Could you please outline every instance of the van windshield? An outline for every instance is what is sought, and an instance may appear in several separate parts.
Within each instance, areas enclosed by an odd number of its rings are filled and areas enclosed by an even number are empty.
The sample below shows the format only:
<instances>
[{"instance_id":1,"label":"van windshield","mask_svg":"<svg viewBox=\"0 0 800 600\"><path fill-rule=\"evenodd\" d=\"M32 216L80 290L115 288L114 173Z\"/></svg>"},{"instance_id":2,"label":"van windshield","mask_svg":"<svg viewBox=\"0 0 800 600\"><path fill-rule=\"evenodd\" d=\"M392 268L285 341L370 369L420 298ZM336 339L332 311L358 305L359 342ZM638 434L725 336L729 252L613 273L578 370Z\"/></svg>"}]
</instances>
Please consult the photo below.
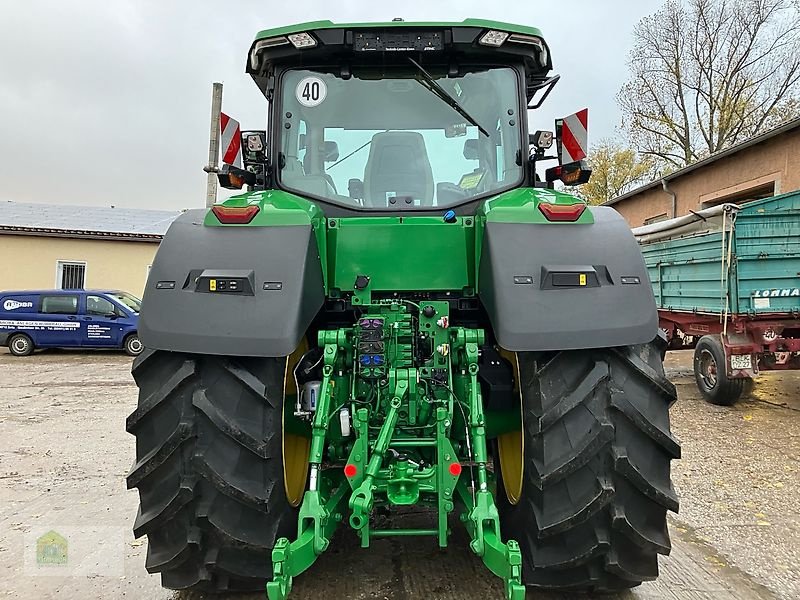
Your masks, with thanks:
<instances>
[{"instance_id":1,"label":"van windshield","mask_svg":"<svg viewBox=\"0 0 800 600\"><path fill-rule=\"evenodd\" d=\"M128 308L133 312L137 314L140 312L141 306L141 300L130 294L126 292L115 292L110 294L110 295L116 299Z\"/></svg>"},{"instance_id":2,"label":"van windshield","mask_svg":"<svg viewBox=\"0 0 800 600\"><path fill-rule=\"evenodd\" d=\"M337 71L297 69L284 72L282 80L280 183L286 189L353 208L403 210L452 206L485 194L516 186L524 175L520 162L520 121L517 76L514 69L478 67L452 75L441 69L429 68L433 85L419 69L411 65L406 69L355 69L350 77L344 80Z\"/></svg>"}]
</instances>

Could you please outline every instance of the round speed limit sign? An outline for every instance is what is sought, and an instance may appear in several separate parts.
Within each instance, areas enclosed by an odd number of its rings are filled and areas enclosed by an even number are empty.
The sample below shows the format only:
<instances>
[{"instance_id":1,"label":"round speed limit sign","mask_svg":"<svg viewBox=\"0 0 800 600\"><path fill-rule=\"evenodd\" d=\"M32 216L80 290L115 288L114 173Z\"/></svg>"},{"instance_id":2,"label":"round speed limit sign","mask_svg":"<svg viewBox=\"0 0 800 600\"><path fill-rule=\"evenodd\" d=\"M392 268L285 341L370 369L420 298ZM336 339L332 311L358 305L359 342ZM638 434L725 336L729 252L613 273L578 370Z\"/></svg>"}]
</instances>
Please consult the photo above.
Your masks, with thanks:
<instances>
[{"instance_id":1,"label":"round speed limit sign","mask_svg":"<svg viewBox=\"0 0 800 600\"><path fill-rule=\"evenodd\" d=\"M323 102L327 94L327 87L325 83L321 78L314 76L310 76L302 79L298 84L296 88L296 98L301 105L308 107L313 107L317 106Z\"/></svg>"}]
</instances>

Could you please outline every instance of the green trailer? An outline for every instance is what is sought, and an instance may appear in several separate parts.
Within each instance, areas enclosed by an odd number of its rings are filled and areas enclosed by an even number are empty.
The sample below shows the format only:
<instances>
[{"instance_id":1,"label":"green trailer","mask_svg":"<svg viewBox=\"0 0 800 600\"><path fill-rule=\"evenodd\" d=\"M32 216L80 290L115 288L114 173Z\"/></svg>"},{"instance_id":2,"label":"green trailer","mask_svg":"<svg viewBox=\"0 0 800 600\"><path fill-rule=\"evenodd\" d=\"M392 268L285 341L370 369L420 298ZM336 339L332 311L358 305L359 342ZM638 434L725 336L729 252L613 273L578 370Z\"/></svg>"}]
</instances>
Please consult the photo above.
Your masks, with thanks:
<instances>
[{"instance_id":1,"label":"green trailer","mask_svg":"<svg viewBox=\"0 0 800 600\"><path fill-rule=\"evenodd\" d=\"M674 220L634 229L641 246L659 310L660 326L666 332L672 348L695 348L694 368L698 387L707 400L719 404L731 404L738 399L750 380L762 370L800 369L800 192L794 192L749 203L743 206L724 205L700 211Z\"/></svg>"},{"instance_id":2,"label":"green trailer","mask_svg":"<svg viewBox=\"0 0 800 600\"><path fill-rule=\"evenodd\" d=\"M545 39L536 28L470 19L460 23L308 23L260 32L247 55L247 69L268 102L266 130L242 131L243 165L223 164L218 178L225 187L247 190L205 210L189 210L173 223L158 250L144 294L139 331L147 350L132 365L140 399L126 426L136 438L136 460L126 480L141 496L133 532L149 537L146 565L168 588L216 591L265 590L271 600L283 600L343 527L356 531L364 547L386 536L421 536L445 548L458 521L468 530L471 550L504 582L506 598L523 599L526 587L618 591L658 576L658 556L671 550L665 514L678 508L669 467L681 450L670 432L668 411L676 395L661 366L666 346L641 253L624 220L611 208L591 207L552 185L583 183L590 173L581 159L580 129L585 130L585 111L556 124L556 132L528 131L528 110L538 107L558 80ZM430 516L426 527L408 529L374 516L417 505ZM561 159L540 178L535 167L548 159L554 141Z\"/></svg>"}]
</instances>

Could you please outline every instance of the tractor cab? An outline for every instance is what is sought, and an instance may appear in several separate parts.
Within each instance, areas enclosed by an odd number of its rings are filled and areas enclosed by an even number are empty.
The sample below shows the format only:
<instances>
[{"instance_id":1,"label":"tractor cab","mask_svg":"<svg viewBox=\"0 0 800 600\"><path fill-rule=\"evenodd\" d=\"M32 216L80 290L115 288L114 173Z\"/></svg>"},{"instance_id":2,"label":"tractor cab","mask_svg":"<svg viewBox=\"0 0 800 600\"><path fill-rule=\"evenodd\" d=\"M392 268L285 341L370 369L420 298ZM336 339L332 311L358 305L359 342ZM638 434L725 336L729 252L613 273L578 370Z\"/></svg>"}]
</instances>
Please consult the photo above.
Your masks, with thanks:
<instances>
[{"instance_id":1,"label":"tractor cab","mask_svg":"<svg viewBox=\"0 0 800 600\"><path fill-rule=\"evenodd\" d=\"M268 132L246 132L243 137L245 180L255 188L278 188L326 206L326 214L355 211L422 211L464 207L463 212L473 212L476 202L518 187L535 185L535 170L530 154L526 112L538 93L541 102L559 78L549 76L551 65L548 48L538 29L470 19L455 24L407 23L399 20L382 24L335 24L326 20L259 32L249 52L247 69L270 103ZM533 155L541 159L546 145L539 145ZM551 144L553 136L535 136ZM248 153L248 148L267 150Z\"/></svg>"}]
</instances>

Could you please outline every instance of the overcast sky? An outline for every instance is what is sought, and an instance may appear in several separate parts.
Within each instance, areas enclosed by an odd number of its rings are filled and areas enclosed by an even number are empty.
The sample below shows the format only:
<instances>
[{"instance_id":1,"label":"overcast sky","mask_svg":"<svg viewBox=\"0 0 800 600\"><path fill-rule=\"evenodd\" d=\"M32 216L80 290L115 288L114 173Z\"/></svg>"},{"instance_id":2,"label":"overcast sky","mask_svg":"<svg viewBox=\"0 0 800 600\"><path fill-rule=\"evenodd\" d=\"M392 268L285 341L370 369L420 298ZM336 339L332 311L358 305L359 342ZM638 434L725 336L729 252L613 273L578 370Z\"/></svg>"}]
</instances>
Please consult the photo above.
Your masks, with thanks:
<instances>
[{"instance_id":1,"label":"overcast sky","mask_svg":"<svg viewBox=\"0 0 800 600\"><path fill-rule=\"evenodd\" d=\"M626 77L632 27L643 16L657 10L663 0L561 0L483 0L410 0L394 3L365 0L226 1L188 0L0 0L0 200L175 209L203 206L206 180L202 168L207 159L211 82L224 81L223 110L251 129L264 128L266 102L244 70L246 54L257 30L299 22L326 19L340 22L379 20L459 20L472 16L540 27L551 48L555 71L563 77L532 122L537 128L552 129L552 120L588 106L590 142L615 135L621 117L614 97Z\"/></svg>"}]
</instances>

